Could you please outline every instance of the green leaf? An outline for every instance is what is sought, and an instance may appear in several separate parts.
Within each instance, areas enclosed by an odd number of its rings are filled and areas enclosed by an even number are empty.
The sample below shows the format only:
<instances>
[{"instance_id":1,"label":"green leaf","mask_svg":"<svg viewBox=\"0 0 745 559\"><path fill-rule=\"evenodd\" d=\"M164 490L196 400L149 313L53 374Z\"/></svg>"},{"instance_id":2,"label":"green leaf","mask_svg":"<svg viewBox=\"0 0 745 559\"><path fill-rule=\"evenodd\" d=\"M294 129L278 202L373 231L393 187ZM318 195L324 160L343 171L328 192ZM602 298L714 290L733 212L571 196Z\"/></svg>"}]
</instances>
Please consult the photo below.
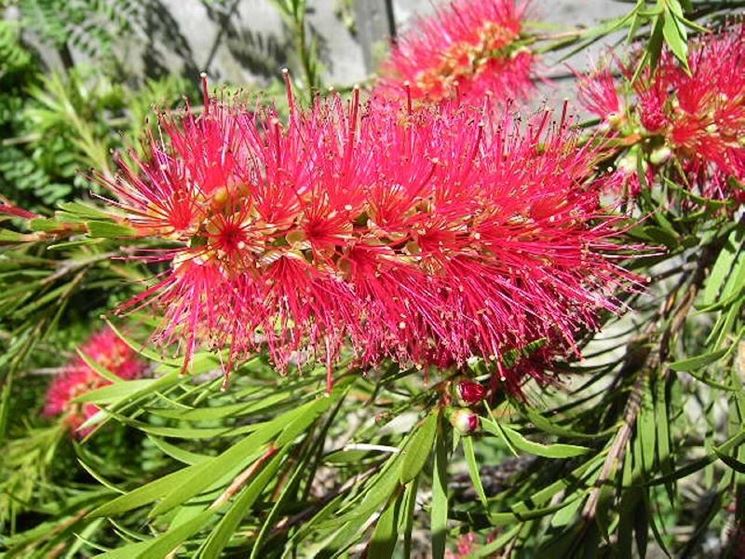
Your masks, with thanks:
<instances>
[{"instance_id":1,"label":"green leaf","mask_svg":"<svg viewBox=\"0 0 745 559\"><path fill-rule=\"evenodd\" d=\"M78 403L89 402L105 403L115 401L121 401L147 390L161 379L136 379L125 381L121 380L114 384L110 384L84 393L76 397L73 401Z\"/></svg>"},{"instance_id":2,"label":"green leaf","mask_svg":"<svg viewBox=\"0 0 745 559\"><path fill-rule=\"evenodd\" d=\"M334 402L334 398L325 396L285 413L264 424L253 433L216 457L187 468L188 473L184 484L172 490L151 512L151 516L159 515L195 496L212 485L225 476L237 471L262 454L264 445L286 428L293 431L300 430L311 423Z\"/></svg>"},{"instance_id":3,"label":"green leaf","mask_svg":"<svg viewBox=\"0 0 745 559\"><path fill-rule=\"evenodd\" d=\"M120 547L102 554L96 555L94 559L131 559L138 556L141 551L147 548L150 542L146 541Z\"/></svg>"},{"instance_id":4,"label":"green leaf","mask_svg":"<svg viewBox=\"0 0 745 559\"><path fill-rule=\"evenodd\" d=\"M59 228L63 224L56 219L44 218L35 218L30 221L29 226L32 231L40 231L45 232L55 230Z\"/></svg>"},{"instance_id":5,"label":"green leaf","mask_svg":"<svg viewBox=\"0 0 745 559\"><path fill-rule=\"evenodd\" d=\"M392 557L394 552L398 537L398 517L404 493L400 491L391 504L389 504L378 519L367 550L367 557L383 559Z\"/></svg>"},{"instance_id":6,"label":"green leaf","mask_svg":"<svg viewBox=\"0 0 745 559\"><path fill-rule=\"evenodd\" d=\"M643 392L637 425L637 435L640 439L641 459L644 471L649 472L653 470L656 455L655 451L656 447L656 431L655 418L651 391L649 388L649 383L647 383L647 389Z\"/></svg>"},{"instance_id":7,"label":"green leaf","mask_svg":"<svg viewBox=\"0 0 745 559\"><path fill-rule=\"evenodd\" d=\"M9 230L4 229L0 229L0 242L9 242L11 243L24 242L30 239L28 235Z\"/></svg>"},{"instance_id":8,"label":"green leaf","mask_svg":"<svg viewBox=\"0 0 745 559\"><path fill-rule=\"evenodd\" d=\"M203 462L212 456L197 453L185 450L177 446L167 442L155 436L148 434L148 438L164 453L178 461L188 465L193 465Z\"/></svg>"},{"instance_id":9,"label":"green leaf","mask_svg":"<svg viewBox=\"0 0 745 559\"><path fill-rule=\"evenodd\" d=\"M213 421L237 417L254 413L273 406L279 402L283 402L291 398L291 392L280 392L282 393L268 394L263 395L254 401L240 402L223 406L192 408L151 408L147 410L152 414L167 418L185 421Z\"/></svg>"},{"instance_id":10,"label":"green leaf","mask_svg":"<svg viewBox=\"0 0 745 559\"><path fill-rule=\"evenodd\" d=\"M671 11L666 10L663 15L664 21L662 30L665 41L677 59L682 63L684 67L688 67L687 57L688 51L686 39L682 26L678 24L675 14Z\"/></svg>"},{"instance_id":11,"label":"green leaf","mask_svg":"<svg viewBox=\"0 0 745 559\"><path fill-rule=\"evenodd\" d=\"M476 460L472 437L463 437L462 440L464 451L470 477L472 481L475 490L484 507L488 508L488 503L480 477L479 469Z\"/></svg>"},{"instance_id":12,"label":"green leaf","mask_svg":"<svg viewBox=\"0 0 745 559\"><path fill-rule=\"evenodd\" d=\"M280 453L273 458L249 484L241 491L231 507L225 514L213 531L209 535L199 556L205 558L219 557L221 552L225 548L236 531L242 519L248 514L249 510L269 483L273 480L282 462L284 453Z\"/></svg>"},{"instance_id":13,"label":"green leaf","mask_svg":"<svg viewBox=\"0 0 745 559\"><path fill-rule=\"evenodd\" d=\"M101 516L113 516L139 507L145 505L154 501L169 491L181 486L187 476L188 470L182 469L157 479L133 490L126 494L109 501L91 512L90 516L94 517Z\"/></svg>"},{"instance_id":14,"label":"green leaf","mask_svg":"<svg viewBox=\"0 0 745 559\"><path fill-rule=\"evenodd\" d=\"M82 219L87 219L106 220L111 218L110 214L94 206L80 202L62 202L57 205L63 212Z\"/></svg>"},{"instance_id":15,"label":"green leaf","mask_svg":"<svg viewBox=\"0 0 745 559\"><path fill-rule=\"evenodd\" d=\"M738 228L731 233L715 262L708 277L702 298L701 306L705 307L714 304L721 289L725 281L732 271L732 267L738 254L741 249L743 231Z\"/></svg>"},{"instance_id":16,"label":"green leaf","mask_svg":"<svg viewBox=\"0 0 745 559\"><path fill-rule=\"evenodd\" d=\"M149 542L143 547L141 543L135 544L138 549L136 555L132 555L138 559L148 559L158 557L165 557L190 537L194 535L208 523L218 511L214 509L209 509L202 512L185 522L174 527L169 528L166 532Z\"/></svg>"},{"instance_id":17,"label":"green leaf","mask_svg":"<svg viewBox=\"0 0 745 559\"><path fill-rule=\"evenodd\" d=\"M482 418L482 426L488 431L499 436L502 432L504 436L516 449L538 456L550 458L566 458L578 456L588 453L590 449L586 447L575 445L557 443L557 444L546 445L528 440L521 434L517 431L504 425L499 425L486 418Z\"/></svg>"},{"instance_id":18,"label":"green leaf","mask_svg":"<svg viewBox=\"0 0 745 559\"><path fill-rule=\"evenodd\" d=\"M433 559L443 559L445 554L447 529L448 511L447 476L448 454L448 440L441 428L436 441L433 473L432 490L431 525L432 555Z\"/></svg>"},{"instance_id":19,"label":"green leaf","mask_svg":"<svg viewBox=\"0 0 745 559\"><path fill-rule=\"evenodd\" d=\"M631 229L628 233L633 237L652 242L661 244L672 250L679 246L679 238L675 233L658 226L650 226L638 226Z\"/></svg>"},{"instance_id":20,"label":"green leaf","mask_svg":"<svg viewBox=\"0 0 745 559\"><path fill-rule=\"evenodd\" d=\"M719 360L730 351L730 348L722 348L722 349L708 353L677 361L669 364L670 368L676 371L694 371Z\"/></svg>"},{"instance_id":21,"label":"green leaf","mask_svg":"<svg viewBox=\"0 0 745 559\"><path fill-rule=\"evenodd\" d=\"M733 457L726 454L715 448L714 451L718 458L727 465L727 466L741 474L745 474L745 463L741 462Z\"/></svg>"},{"instance_id":22,"label":"green leaf","mask_svg":"<svg viewBox=\"0 0 745 559\"><path fill-rule=\"evenodd\" d=\"M523 526L523 523L519 523L502 534L493 541L481 546L469 555L470 558L477 559L484 559L494 557L496 553L504 547L519 534Z\"/></svg>"},{"instance_id":23,"label":"green leaf","mask_svg":"<svg viewBox=\"0 0 745 559\"><path fill-rule=\"evenodd\" d=\"M411 555L411 539L415 513L417 490L418 492L418 478L417 478L407 485L404 495L404 512L401 520L403 532L404 543L403 556L408 559Z\"/></svg>"},{"instance_id":24,"label":"green leaf","mask_svg":"<svg viewBox=\"0 0 745 559\"><path fill-rule=\"evenodd\" d=\"M439 415L439 411L434 411L427 416L418 427L411 436L400 454L402 459L399 479L402 484L405 484L417 477L429 458L435 438Z\"/></svg>"},{"instance_id":25,"label":"green leaf","mask_svg":"<svg viewBox=\"0 0 745 559\"><path fill-rule=\"evenodd\" d=\"M90 236L94 238L114 238L131 237L135 235L136 231L132 228L121 224L104 221L87 221L86 223Z\"/></svg>"}]
</instances>

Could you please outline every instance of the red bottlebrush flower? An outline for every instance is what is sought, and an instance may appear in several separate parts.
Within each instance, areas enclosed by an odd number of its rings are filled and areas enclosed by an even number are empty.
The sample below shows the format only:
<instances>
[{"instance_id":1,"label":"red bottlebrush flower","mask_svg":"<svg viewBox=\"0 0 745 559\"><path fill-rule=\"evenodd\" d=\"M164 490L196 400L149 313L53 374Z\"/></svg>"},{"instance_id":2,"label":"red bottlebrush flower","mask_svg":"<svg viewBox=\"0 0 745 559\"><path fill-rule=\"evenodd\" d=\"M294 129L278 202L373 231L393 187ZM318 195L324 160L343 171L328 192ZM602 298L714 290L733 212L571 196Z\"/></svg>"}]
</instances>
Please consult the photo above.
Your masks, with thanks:
<instances>
[{"instance_id":1,"label":"red bottlebrush flower","mask_svg":"<svg viewBox=\"0 0 745 559\"><path fill-rule=\"evenodd\" d=\"M230 357L247 355L265 345L280 369L316 357L332 366L344 346L350 348L360 364L375 364L388 357L407 365L459 366L473 355L496 361L505 352L539 339L549 340L548 357L571 352L576 331L594 327L596 310L616 308L608 293L627 279L609 255L616 251L614 221L603 215L598 202L602 184L589 171L599 155L591 145L582 146L566 125L549 125L548 115L539 115L524 132L513 120L466 106L423 107L414 112L377 102L362 108L356 95L348 108L339 98L319 102L305 112L293 105L288 123L282 125L272 109L250 113L240 106L207 100L207 110L198 117L187 111L180 126L174 117L164 117L163 129L171 143L152 142L150 160L136 163L139 169L123 166L120 178L108 185L119 195L118 205L139 232L181 245L147 257L172 262L153 285L124 308L153 302L166 316L157 337L161 342L184 342L188 359L198 343L230 349ZM189 208L187 225L173 226L183 208ZM511 371L510 387L519 387L519 371ZM180 204L172 204L177 190Z\"/></svg>"},{"instance_id":2,"label":"red bottlebrush flower","mask_svg":"<svg viewBox=\"0 0 745 559\"><path fill-rule=\"evenodd\" d=\"M681 181L704 196L717 199L732 199L739 203L745 202L745 190L731 187L730 180L745 181L745 74L745 24L740 24L716 34L706 35L691 42L688 59L689 73L684 70L671 52L665 50L655 72L646 71L635 81L632 89L620 95L624 84L614 87L607 69L580 81L579 98L588 109L607 121L618 133L645 150L645 163L652 164L651 175L655 176L654 170L671 158L676 159L683 171ZM621 68L628 82L633 72L633 65ZM619 107L629 106L625 114L619 114Z\"/></svg>"},{"instance_id":3,"label":"red bottlebrush flower","mask_svg":"<svg viewBox=\"0 0 745 559\"><path fill-rule=\"evenodd\" d=\"M593 114L607 121L617 120L623 117L624 106L614 77L608 67L602 67L587 75L578 75L578 99L581 105Z\"/></svg>"},{"instance_id":4,"label":"red bottlebrush flower","mask_svg":"<svg viewBox=\"0 0 745 559\"><path fill-rule=\"evenodd\" d=\"M462 435L469 435L477 431L480 425L480 420L477 414L466 408L457 408L450 411L448 415L449 423Z\"/></svg>"},{"instance_id":5,"label":"red bottlebrush flower","mask_svg":"<svg viewBox=\"0 0 745 559\"><path fill-rule=\"evenodd\" d=\"M464 380L456 383L456 397L461 405L470 406L477 404L485 398L487 390L484 386L476 382L468 380Z\"/></svg>"},{"instance_id":6,"label":"red bottlebrush flower","mask_svg":"<svg viewBox=\"0 0 745 559\"><path fill-rule=\"evenodd\" d=\"M525 96L532 91L535 55L518 43L527 3L510 0L456 0L427 18L418 19L410 30L398 39L389 58L382 66L382 79L377 91L387 97L404 98L408 88L412 98L437 102L442 100L458 98L480 105L487 94L498 100Z\"/></svg>"},{"instance_id":7,"label":"red bottlebrush flower","mask_svg":"<svg viewBox=\"0 0 745 559\"><path fill-rule=\"evenodd\" d=\"M94 404L86 403L80 404L73 402L75 398L88 391L110 384L110 381L102 377L87 364L79 355L65 366L60 374L55 377L47 392L43 415L51 417L63 414L69 427L81 436L87 434L78 430L85 421L97 413L98 409ZM80 349L90 360L125 380L139 377L144 369L144 363L138 359L136 354L111 328L105 328L92 336Z\"/></svg>"},{"instance_id":8,"label":"red bottlebrush flower","mask_svg":"<svg viewBox=\"0 0 745 559\"><path fill-rule=\"evenodd\" d=\"M456 550L446 550L445 555L445 559L465 559L477 550L476 537L473 532L469 532L460 536L459 536L456 542Z\"/></svg>"}]
</instances>

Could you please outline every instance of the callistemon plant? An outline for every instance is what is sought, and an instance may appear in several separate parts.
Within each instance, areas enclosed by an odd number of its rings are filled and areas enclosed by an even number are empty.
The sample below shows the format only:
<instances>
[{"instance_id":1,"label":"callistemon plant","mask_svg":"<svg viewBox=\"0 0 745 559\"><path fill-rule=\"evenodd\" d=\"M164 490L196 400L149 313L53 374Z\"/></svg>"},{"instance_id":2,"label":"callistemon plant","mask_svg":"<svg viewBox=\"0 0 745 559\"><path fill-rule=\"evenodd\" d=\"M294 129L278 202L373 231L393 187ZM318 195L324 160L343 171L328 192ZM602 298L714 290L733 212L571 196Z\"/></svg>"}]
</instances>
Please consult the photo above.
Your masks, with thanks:
<instances>
[{"instance_id":1,"label":"callistemon plant","mask_svg":"<svg viewBox=\"0 0 745 559\"><path fill-rule=\"evenodd\" d=\"M388 60L383 63L379 92L393 98L404 98L407 88L413 98L431 102L457 98L481 105L487 97L503 101L525 96L534 89L533 80L535 56L520 40L528 2L515 2L511 0L456 0L437 9L433 15L421 19L397 40Z\"/></svg>"},{"instance_id":2,"label":"callistemon plant","mask_svg":"<svg viewBox=\"0 0 745 559\"><path fill-rule=\"evenodd\" d=\"M124 307L148 301L161 307L165 317L159 338L166 342L184 338L190 355L198 343L228 349L231 356L245 356L266 345L279 368L315 359L333 365L348 346L357 364L373 365L388 357L406 366L462 366L471 356L494 362L505 385L515 389L522 373L502 368L503 354L542 339L541 355L548 359L572 350L578 332L594 327L597 311L617 308L610 295L626 276L612 261L618 252L616 223L598 204L603 181L593 174L598 149L581 144L565 122L550 124L548 114L540 114L523 129L512 118L457 105L409 110L376 99L363 107L356 92L349 106L338 98L317 102L307 111L292 103L289 120L283 123L272 108L251 111L240 105L206 98L204 113L163 116L160 122L163 140L151 138L149 159L121 165L121 176L106 183L117 196L120 219L143 236L159 238L170 246L146 258L171 262L155 284Z\"/></svg>"},{"instance_id":3,"label":"callistemon plant","mask_svg":"<svg viewBox=\"0 0 745 559\"><path fill-rule=\"evenodd\" d=\"M78 355L62 368L48 388L43 413L49 417L60 415L73 432L82 437L88 430L79 430L85 421L95 415L100 409L94 404L77 402L76 398L91 390L111 384L111 380L107 379L95 368L100 368L124 380L138 378L144 370L145 365L134 350L128 345L110 328L104 328L90 337L79 349L82 356Z\"/></svg>"},{"instance_id":4,"label":"callistemon plant","mask_svg":"<svg viewBox=\"0 0 745 559\"><path fill-rule=\"evenodd\" d=\"M745 1L674 0L610 2L532 2L520 0L454 0L400 32L382 72L361 90L343 83L345 66L333 52L350 41L323 41L328 18L310 14L306 0L274 1L289 39L267 50L296 67L257 92L192 92L182 111L171 78L136 91L124 65L97 64L92 74L34 75L17 82L30 60L13 31L44 38L43 30L28 29L31 2L18 2L19 21L0 23L0 107L24 108L1 119L0 191L0 556L45 559L51 557L246 559L328 558L745 557L745 288L745 231L742 208L745 32L733 9ZM539 73L570 78L561 85L597 117L580 123L568 101L562 114L519 110ZM614 45L620 32L632 50L571 87L573 56L592 44ZM385 10L394 24L399 2L354 2L360 40L369 48ZM103 315L110 329L93 337L54 381L39 419L50 366ZM625 13L608 22L559 28L556 14L590 18L606 9ZM232 10L218 10L221 27L254 33L258 19L235 21ZM207 63L230 86L222 50ZM531 6L553 5L546 22L529 22ZM99 8L108 2L75 2L76 13ZM144 106L164 107L143 125ZM337 94L323 92L332 68ZM96 170L73 177L73 164ZM339 2L338 15L345 20L350 2Z\"/></svg>"},{"instance_id":5,"label":"callistemon plant","mask_svg":"<svg viewBox=\"0 0 745 559\"><path fill-rule=\"evenodd\" d=\"M662 167L667 167L680 185L708 198L733 200L738 203L745 201L745 141L742 134L745 120L745 25L739 24L702 36L690 42L686 68L669 49L664 50L658 66L653 70L646 69L633 80L635 66L620 65L624 79L615 80L608 68L601 69L595 74L580 81L579 98L587 109L599 117L630 151L620 162L620 173L630 181L632 194L638 192L640 186L636 166L643 168L648 181L653 181Z\"/></svg>"}]
</instances>

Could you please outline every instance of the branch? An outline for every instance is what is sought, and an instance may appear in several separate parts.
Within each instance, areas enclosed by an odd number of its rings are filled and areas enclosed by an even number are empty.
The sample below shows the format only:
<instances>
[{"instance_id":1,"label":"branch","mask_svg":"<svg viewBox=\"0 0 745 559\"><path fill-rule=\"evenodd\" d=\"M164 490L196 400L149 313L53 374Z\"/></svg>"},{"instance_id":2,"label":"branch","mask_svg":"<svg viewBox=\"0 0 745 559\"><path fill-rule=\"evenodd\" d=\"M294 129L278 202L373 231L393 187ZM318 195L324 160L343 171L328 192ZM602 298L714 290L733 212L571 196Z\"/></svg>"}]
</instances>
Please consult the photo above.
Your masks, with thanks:
<instances>
[{"instance_id":1,"label":"branch","mask_svg":"<svg viewBox=\"0 0 745 559\"><path fill-rule=\"evenodd\" d=\"M675 305L681 283L666 297L655 317L650 322L641 337L646 338L652 337L660 322L667 322L667 326L661 333L656 351L650 351L641 362L634 368L636 372L643 372L637 378L633 386L627 403L624 409L623 422L615 436L598 478L582 511L582 516L588 525L595 518L602 488L613 476L624 460L628 444L631 438L641 406L644 387L650 375L666 362L669 353L671 340L684 326L689 312L706 277L706 271L721 248L721 243L714 243L704 248L697 265L690 277L689 286L680 302ZM668 370L664 370L663 377L668 374Z\"/></svg>"}]
</instances>

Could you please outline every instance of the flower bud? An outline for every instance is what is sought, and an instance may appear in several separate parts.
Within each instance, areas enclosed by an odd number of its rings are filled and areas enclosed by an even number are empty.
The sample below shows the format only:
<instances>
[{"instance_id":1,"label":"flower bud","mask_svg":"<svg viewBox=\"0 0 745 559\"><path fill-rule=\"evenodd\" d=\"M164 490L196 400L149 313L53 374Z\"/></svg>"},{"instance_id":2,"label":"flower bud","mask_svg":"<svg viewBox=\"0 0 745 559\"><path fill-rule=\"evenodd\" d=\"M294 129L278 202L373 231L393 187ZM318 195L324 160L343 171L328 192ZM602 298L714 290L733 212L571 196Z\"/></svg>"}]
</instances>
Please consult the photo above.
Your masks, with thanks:
<instances>
[{"instance_id":1,"label":"flower bud","mask_svg":"<svg viewBox=\"0 0 745 559\"><path fill-rule=\"evenodd\" d=\"M468 435L473 433L479 428L480 422L479 418L472 410L465 408L458 408L451 411L449 415L449 420L452 426L462 435Z\"/></svg>"},{"instance_id":2,"label":"flower bud","mask_svg":"<svg viewBox=\"0 0 745 559\"><path fill-rule=\"evenodd\" d=\"M665 162L672 156L672 151L668 146L664 146L653 150L649 157L650 162L655 165L659 165Z\"/></svg>"},{"instance_id":3,"label":"flower bud","mask_svg":"<svg viewBox=\"0 0 745 559\"><path fill-rule=\"evenodd\" d=\"M484 399L486 395L486 389L479 383L469 380L462 380L455 385L455 395L460 405L467 406L475 405Z\"/></svg>"}]
</instances>

